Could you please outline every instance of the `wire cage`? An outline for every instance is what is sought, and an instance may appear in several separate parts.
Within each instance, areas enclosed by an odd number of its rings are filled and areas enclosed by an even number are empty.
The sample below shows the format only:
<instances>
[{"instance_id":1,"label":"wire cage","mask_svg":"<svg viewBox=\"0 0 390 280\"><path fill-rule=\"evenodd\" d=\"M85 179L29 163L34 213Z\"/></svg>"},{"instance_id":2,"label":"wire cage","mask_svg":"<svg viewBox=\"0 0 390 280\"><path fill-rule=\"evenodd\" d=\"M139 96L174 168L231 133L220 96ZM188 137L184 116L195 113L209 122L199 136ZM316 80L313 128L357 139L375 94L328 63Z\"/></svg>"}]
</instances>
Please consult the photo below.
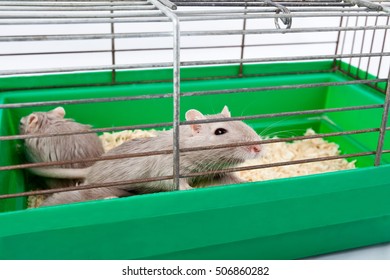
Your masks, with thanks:
<instances>
[{"instance_id":1,"label":"wire cage","mask_svg":"<svg viewBox=\"0 0 390 280\"><path fill-rule=\"evenodd\" d=\"M387 198L390 194L390 140L385 137L388 127L390 64L390 2L357 0L301 1L162 0L118 1L99 0L61 1L32 0L24 1L0 0L0 7L0 152L0 211L1 237L0 258L21 259L54 258L137 259L154 258L169 259L188 258L197 259L300 258L334 251L390 241L390 205ZM173 129L173 150L154 152L173 154L173 173L165 178L145 178L150 181L171 180L178 190L180 179L195 175L180 173L180 154L189 151L180 146L180 131L185 125L232 121L244 121L258 133L269 137L257 142L245 142L197 147L192 150L207 150L257 144L265 145L322 138L337 143L342 153L243 166L229 168L223 172L237 172L307 164L341 159L356 163L356 169L283 179L262 181L184 191L175 191L25 210L28 196L47 195L81 189L110 186L114 183L85 185L51 189L41 189L39 179L25 170L34 167L57 167L65 164L142 156L146 154L134 154L51 162L26 162L21 147L25 139L142 129ZM50 110L62 105L69 117L94 127L88 130L50 134L23 135L18 132L19 119L34 112ZM219 113L225 104L230 107L233 117L226 119L183 121L184 113L190 109L198 109L207 114ZM95 246L107 235L118 237L108 246ZM117 185L141 182L145 177L126 182L113 182ZM81 239L83 250L68 250L77 244ZM317 134L303 134L307 128L313 128Z\"/></svg>"}]
</instances>

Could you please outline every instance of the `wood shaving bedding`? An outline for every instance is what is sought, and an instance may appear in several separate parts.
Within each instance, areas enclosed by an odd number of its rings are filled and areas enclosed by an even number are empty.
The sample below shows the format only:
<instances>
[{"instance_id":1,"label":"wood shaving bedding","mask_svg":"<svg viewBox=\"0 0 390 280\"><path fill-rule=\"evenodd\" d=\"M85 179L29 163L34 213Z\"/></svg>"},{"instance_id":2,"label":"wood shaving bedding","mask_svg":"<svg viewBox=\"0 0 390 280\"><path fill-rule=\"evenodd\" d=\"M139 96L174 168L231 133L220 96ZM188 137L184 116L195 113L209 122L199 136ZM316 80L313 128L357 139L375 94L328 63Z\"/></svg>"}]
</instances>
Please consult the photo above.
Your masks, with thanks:
<instances>
[{"instance_id":1,"label":"wood shaving bedding","mask_svg":"<svg viewBox=\"0 0 390 280\"><path fill-rule=\"evenodd\" d=\"M320 137L315 139L309 139L294 141L290 143L284 142L272 143L263 145L264 151L263 156L258 159L246 161L242 166L247 166L273 163L291 161L305 159L339 155L340 153L338 144L326 141ZM351 169L355 168L355 161L349 162L345 159L338 159L325 161L267 168L252 170L242 171L235 173L244 180L250 182L257 181L261 181L320 173L341 170ZM127 141L138 138L153 137L157 136L157 130L128 130L112 133L105 133L100 136L105 152ZM30 196L28 199L28 208L34 208L39 206L46 197L42 195ZM304 135L315 135L314 130L308 129Z\"/></svg>"},{"instance_id":2,"label":"wood shaving bedding","mask_svg":"<svg viewBox=\"0 0 390 280\"><path fill-rule=\"evenodd\" d=\"M157 136L157 131L155 130L142 130L136 129L138 130L128 130L110 133L105 132L104 134L99 137L103 143L103 147L106 152L111 149L122 144L122 143L133 139L140 138L153 137Z\"/></svg>"},{"instance_id":3,"label":"wood shaving bedding","mask_svg":"<svg viewBox=\"0 0 390 280\"><path fill-rule=\"evenodd\" d=\"M265 150L263 156L258 159L245 161L246 162L240 166L247 166L258 165L315 158L331 156L336 156L340 154L339 147L336 143L328 142L321 138L314 139L309 139L294 141L290 143L286 142L280 142L263 145ZM235 173L245 181L260 181L306 175L341 170L351 169L355 168L355 161L349 162L345 159L332 160L283 166L243 171ZM304 135L314 135L316 134L313 129L308 129Z\"/></svg>"},{"instance_id":4,"label":"wood shaving bedding","mask_svg":"<svg viewBox=\"0 0 390 280\"><path fill-rule=\"evenodd\" d=\"M27 208L36 208L40 206L43 202L46 197L45 195L32 195L27 198Z\"/></svg>"}]
</instances>

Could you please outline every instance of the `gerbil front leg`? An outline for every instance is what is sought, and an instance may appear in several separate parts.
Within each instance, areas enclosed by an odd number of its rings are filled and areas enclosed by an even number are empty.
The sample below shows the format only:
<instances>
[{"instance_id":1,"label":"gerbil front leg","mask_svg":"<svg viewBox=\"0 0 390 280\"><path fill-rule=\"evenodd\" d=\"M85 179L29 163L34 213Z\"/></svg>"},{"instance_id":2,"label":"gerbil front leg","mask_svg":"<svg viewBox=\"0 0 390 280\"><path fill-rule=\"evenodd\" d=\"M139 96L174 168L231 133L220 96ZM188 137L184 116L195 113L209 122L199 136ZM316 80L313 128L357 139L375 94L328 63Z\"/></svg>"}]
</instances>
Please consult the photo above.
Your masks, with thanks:
<instances>
[{"instance_id":1,"label":"gerbil front leg","mask_svg":"<svg viewBox=\"0 0 390 280\"><path fill-rule=\"evenodd\" d=\"M196 183L196 187L207 187L216 186L233 184L237 184L245 182L244 180L243 180L233 173L227 173L225 174L217 175L211 179L205 180L207 181L202 181L197 184Z\"/></svg>"},{"instance_id":2,"label":"gerbil front leg","mask_svg":"<svg viewBox=\"0 0 390 280\"><path fill-rule=\"evenodd\" d=\"M220 180L220 184L237 184L244 183L245 181L238 177L236 174L232 173L227 173L222 176Z\"/></svg>"},{"instance_id":3,"label":"gerbil front leg","mask_svg":"<svg viewBox=\"0 0 390 280\"><path fill-rule=\"evenodd\" d=\"M80 202L85 201L102 199L120 197L132 195L132 194L126 191L116 188L99 188L95 189L89 189L56 193L55 193L44 200L41 206L49 206L53 205L66 204L76 202Z\"/></svg>"},{"instance_id":4,"label":"gerbil front leg","mask_svg":"<svg viewBox=\"0 0 390 280\"><path fill-rule=\"evenodd\" d=\"M179 190L188 190L193 189L188 183L187 179L180 179L179 182Z\"/></svg>"}]
</instances>

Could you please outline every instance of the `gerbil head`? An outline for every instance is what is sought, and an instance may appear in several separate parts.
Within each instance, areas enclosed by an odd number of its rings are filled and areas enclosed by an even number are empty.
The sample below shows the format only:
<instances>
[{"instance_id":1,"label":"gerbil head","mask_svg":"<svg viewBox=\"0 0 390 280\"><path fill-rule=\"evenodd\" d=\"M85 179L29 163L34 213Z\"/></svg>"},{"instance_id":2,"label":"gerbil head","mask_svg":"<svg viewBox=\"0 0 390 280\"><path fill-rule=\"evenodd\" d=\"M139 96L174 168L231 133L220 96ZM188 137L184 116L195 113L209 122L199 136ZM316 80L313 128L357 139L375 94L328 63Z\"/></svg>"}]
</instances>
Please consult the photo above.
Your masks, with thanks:
<instances>
[{"instance_id":1,"label":"gerbil head","mask_svg":"<svg viewBox=\"0 0 390 280\"><path fill-rule=\"evenodd\" d=\"M196 146L201 146L225 144L231 144L243 142L260 141L261 139L259 135L250 127L242 121L228 121L224 122L220 122L199 124L190 124L191 138L192 138L191 142ZM217 149L210 151L205 150L204 152L210 155L212 154L218 157L237 163L243 162L248 159L252 159L260 156L262 149L261 145L255 143L254 145ZM227 106L225 106L220 114L212 115L204 115L200 112L194 109L187 111L186 116L187 121L210 119L231 118L231 114Z\"/></svg>"},{"instance_id":2,"label":"gerbil head","mask_svg":"<svg viewBox=\"0 0 390 280\"><path fill-rule=\"evenodd\" d=\"M53 120L64 119L65 114L65 110L61 107L59 107L47 112L35 112L25 117L21 118L19 126L19 130L21 134L33 133L38 131L45 125L50 124Z\"/></svg>"}]
</instances>

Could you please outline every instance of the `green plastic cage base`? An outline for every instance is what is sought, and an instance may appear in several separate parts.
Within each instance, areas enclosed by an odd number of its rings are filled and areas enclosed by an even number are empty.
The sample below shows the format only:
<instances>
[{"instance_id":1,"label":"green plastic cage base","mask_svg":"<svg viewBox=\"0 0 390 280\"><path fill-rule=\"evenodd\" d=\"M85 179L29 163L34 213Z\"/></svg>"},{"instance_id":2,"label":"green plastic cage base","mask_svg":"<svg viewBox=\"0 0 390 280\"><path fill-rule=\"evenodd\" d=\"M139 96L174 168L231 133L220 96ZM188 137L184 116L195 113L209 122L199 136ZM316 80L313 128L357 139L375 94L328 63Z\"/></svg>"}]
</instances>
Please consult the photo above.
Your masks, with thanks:
<instances>
[{"instance_id":1,"label":"green plastic cage base","mask_svg":"<svg viewBox=\"0 0 390 280\"><path fill-rule=\"evenodd\" d=\"M294 259L390 241L390 174L389 155L384 153L381 166L373 168L374 156L356 157L358 169L291 178L185 191L153 194L25 210L26 198L0 200L0 259ZM117 72L117 78L124 84L110 85L111 72L4 78L0 78L0 101L5 104L10 103L159 94L172 92L171 69ZM364 85L343 85L345 86L314 87L199 96L182 96L181 101L181 114L192 107L209 114L220 111L223 105L228 105L234 116L261 114L364 105L383 104L384 95ZM347 81L352 79L338 71L332 71L334 62L245 65L243 78L231 78L239 72L239 65L183 69L181 89L183 93L205 90L232 89ZM67 116L96 127L106 127L168 122L172 120L172 98L119 102L65 105ZM266 130L270 134L288 129L299 136L308 128L323 133L379 127L383 109L378 109L307 115L286 118L260 119L247 121L259 133ZM338 144L344 154L376 150L378 132L326 138ZM0 109L1 136L16 134L20 118L34 111L53 109L53 106ZM0 171L1 193L11 193L29 190L34 186L21 170ZM16 147L21 141L0 141L1 166L22 163L22 158ZM290 74L274 76L282 70L286 72L306 72L300 75ZM96 112L116 112L108 114L96 114ZM385 149L389 148L389 141L385 141ZM209 78L201 80L193 80L197 77Z\"/></svg>"},{"instance_id":2,"label":"green plastic cage base","mask_svg":"<svg viewBox=\"0 0 390 280\"><path fill-rule=\"evenodd\" d=\"M373 244L390 240L389 166L370 168L249 184L167 193L162 193L110 200L34 209L5 213L1 216L0 251L2 259L289 259L302 258L328 252Z\"/></svg>"}]
</instances>

